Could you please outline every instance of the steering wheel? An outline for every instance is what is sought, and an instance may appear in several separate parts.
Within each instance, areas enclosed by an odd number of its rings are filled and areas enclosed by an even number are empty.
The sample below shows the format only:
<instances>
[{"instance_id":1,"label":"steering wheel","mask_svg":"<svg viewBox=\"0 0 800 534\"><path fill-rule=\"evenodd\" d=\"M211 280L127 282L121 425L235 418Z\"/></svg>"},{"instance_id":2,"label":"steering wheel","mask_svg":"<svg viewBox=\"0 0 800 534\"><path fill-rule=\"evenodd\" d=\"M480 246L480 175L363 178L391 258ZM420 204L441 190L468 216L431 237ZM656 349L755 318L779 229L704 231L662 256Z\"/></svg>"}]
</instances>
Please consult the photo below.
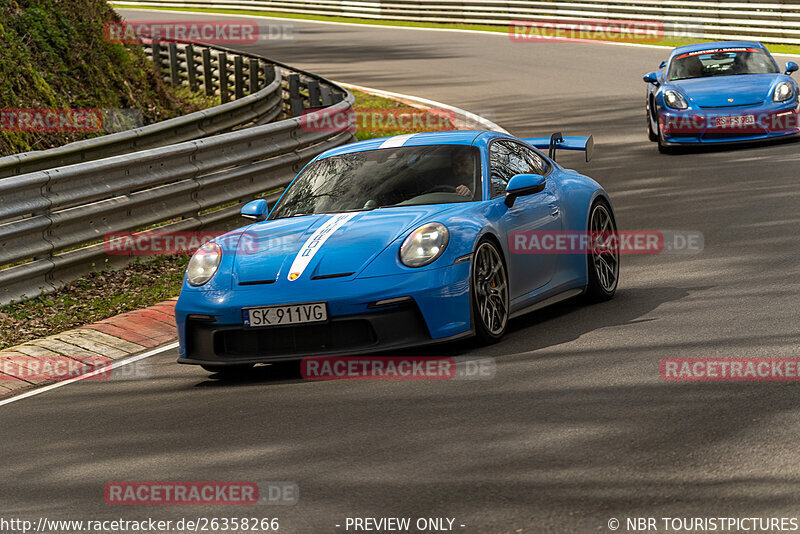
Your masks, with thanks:
<instances>
[{"instance_id":1,"label":"steering wheel","mask_svg":"<svg viewBox=\"0 0 800 534\"><path fill-rule=\"evenodd\" d=\"M440 192L446 192L457 193L457 189L455 186L445 185L440 185L432 188L422 193L420 196L431 193Z\"/></svg>"}]
</instances>

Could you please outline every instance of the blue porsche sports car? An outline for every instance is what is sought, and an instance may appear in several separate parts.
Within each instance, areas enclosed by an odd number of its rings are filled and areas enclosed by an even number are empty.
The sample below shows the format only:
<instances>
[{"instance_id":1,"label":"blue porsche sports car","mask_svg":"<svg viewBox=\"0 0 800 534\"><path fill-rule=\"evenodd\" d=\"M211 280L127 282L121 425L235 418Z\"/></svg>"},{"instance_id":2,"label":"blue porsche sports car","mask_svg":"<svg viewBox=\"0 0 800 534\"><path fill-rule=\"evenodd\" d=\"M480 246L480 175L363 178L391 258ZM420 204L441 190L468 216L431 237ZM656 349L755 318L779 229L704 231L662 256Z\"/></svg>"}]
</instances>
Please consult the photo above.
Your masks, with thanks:
<instances>
[{"instance_id":1,"label":"blue porsche sports car","mask_svg":"<svg viewBox=\"0 0 800 534\"><path fill-rule=\"evenodd\" d=\"M674 49L667 61L662 62L659 71L649 73L642 78L647 84L646 107L648 135L651 141L657 142L661 152L668 152L673 145L743 142L797 135L800 131L798 120L798 85L790 75L799 68L795 62L788 62L783 74L769 52L761 43L745 41L726 41L685 46Z\"/></svg>"},{"instance_id":2,"label":"blue porsche sports car","mask_svg":"<svg viewBox=\"0 0 800 534\"><path fill-rule=\"evenodd\" d=\"M501 338L511 317L581 294L594 301L613 297L619 277L619 250L594 248L583 254L520 254L508 241L513 232L616 232L612 203L603 188L593 180L555 162L556 149L585 150L587 162L593 146L592 138L554 136L540 139L521 139L489 131L455 131L406 135L363 141L329 150L312 160L295 178L269 213L266 200L255 200L243 206L242 215L253 223L205 244L192 256L176 310L180 346L179 363L198 364L212 372L237 371L257 363L296 359L313 355L353 355L477 336L487 343Z\"/></svg>"}]
</instances>

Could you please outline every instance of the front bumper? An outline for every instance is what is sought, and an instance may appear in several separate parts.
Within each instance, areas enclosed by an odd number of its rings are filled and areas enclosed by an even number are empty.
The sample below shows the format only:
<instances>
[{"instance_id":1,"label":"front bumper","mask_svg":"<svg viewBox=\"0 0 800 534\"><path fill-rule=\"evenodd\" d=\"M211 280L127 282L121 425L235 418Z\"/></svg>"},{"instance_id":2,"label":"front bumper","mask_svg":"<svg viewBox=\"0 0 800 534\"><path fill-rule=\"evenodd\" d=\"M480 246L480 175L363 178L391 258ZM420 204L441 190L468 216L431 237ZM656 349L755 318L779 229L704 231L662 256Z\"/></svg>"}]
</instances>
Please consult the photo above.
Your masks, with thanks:
<instances>
[{"instance_id":1,"label":"front bumper","mask_svg":"<svg viewBox=\"0 0 800 534\"><path fill-rule=\"evenodd\" d=\"M312 281L303 285L292 285L291 289L269 286L243 291L213 291L183 290L176 306L176 318L180 345L178 363L227 365L288 360L320 355L355 355L448 341L472 334L469 289L470 262L464 262L439 269L362 279ZM244 327L241 310L246 307L310 302L327 301L329 319L326 323L258 328ZM401 297L411 297L403 304L374 308L376 301Z\"/></svg>"},{"instance_id":2,"label":"front bumper","mask_svg":"<svg viewBox=\"0 0 800 534\"><path fill-rule=\"evenodd\" d=\"M695 110L661 110L658 123L664 145L688 145L740 143L776 139L788 138L800 135L800 121L797 108L793 106L773 107L762 109L726 108ZM753 122L749 124L738 124L716 125L717 118L743 117L753 115Z\"/></svg>"},{"instance_id":3,"label":"front bumper","mask_svg":"<svg viewBox=\"0 0 800 534\"><path fill-rule=\"evenodd\" d=\"M188 364L228 365L283 361L312 356L357 355L399 349L449 341L470 335L470 331L437 340L431 338L426 325L416 305L410 304L395 309L344 317L333 318L327 323L266 328L245 328L241 326L211 325L189 320L185 339L188 357L180 357L177 362Z\"/></svg>"}]
</instances>

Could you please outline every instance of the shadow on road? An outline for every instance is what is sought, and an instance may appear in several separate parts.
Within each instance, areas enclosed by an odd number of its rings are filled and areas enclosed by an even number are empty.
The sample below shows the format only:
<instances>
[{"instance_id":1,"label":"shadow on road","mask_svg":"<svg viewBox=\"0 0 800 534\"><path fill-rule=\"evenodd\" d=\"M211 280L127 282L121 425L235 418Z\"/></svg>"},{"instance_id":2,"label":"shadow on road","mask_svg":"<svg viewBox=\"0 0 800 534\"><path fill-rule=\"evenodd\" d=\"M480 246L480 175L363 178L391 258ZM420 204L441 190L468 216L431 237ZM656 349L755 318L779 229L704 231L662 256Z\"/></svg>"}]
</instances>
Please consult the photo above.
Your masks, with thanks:
<instances>
[{"instance_id":1,"label":"shadow on road","mask_svg":"<svg viewBox=\"0 0 800 534\"><path fill-rule=\"evenodd\" d=\"M447 344L377 353L380 357L405 356L412 357L477 355L497 358L527 352L531 358L538 358L534 351L572 341L589 332L608 327L639 323L650 319L639 319L662 304L686 297L691 291L707 289L703 288L686 289L665 287L661 288L636 288L619 291L616 297L610 301L587 306L579 297L526 315L510 321L507 335L497 344L482 346L473 338ZM259 365L242 375L209 374L208 379L200 383L196 387L233 387L256 384L281 384L305 382L300 375L300 362L282 362L277 364Z\"/></svg>"}]
</instances>

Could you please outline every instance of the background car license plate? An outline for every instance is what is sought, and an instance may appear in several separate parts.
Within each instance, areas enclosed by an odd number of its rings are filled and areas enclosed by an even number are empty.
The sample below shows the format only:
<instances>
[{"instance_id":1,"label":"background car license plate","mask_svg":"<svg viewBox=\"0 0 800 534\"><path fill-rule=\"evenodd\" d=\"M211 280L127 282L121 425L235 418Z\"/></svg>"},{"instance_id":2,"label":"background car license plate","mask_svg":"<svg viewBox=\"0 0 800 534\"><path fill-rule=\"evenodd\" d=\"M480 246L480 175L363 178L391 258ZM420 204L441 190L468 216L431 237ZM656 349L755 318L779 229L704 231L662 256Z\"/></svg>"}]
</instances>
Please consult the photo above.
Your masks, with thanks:
<instances>
[{"instance_id":1,"label":"background car license plate","mask_svg":"<svg viewBox=\"0 0 800 534\"><path fill-rule=\"evenodd\" d=\"M310 323L322 322L327 321L327 310L325 302L310 303L252 308L243 309L243 314L244 326L249 327L275 326L282 325Z\"/></svg>"},{"instance_id":2,"label":"background car license plate","mask_svg":"<svg viewBox=\"0 0 800 534\"><path fill-rule=\"evenodd\" d=\"M754 115L743 115L739 116L732 116L716 117L716 126L725 127L736 127L754 125L755 123L755 119Z\"/></svg>"}]
</instances>

